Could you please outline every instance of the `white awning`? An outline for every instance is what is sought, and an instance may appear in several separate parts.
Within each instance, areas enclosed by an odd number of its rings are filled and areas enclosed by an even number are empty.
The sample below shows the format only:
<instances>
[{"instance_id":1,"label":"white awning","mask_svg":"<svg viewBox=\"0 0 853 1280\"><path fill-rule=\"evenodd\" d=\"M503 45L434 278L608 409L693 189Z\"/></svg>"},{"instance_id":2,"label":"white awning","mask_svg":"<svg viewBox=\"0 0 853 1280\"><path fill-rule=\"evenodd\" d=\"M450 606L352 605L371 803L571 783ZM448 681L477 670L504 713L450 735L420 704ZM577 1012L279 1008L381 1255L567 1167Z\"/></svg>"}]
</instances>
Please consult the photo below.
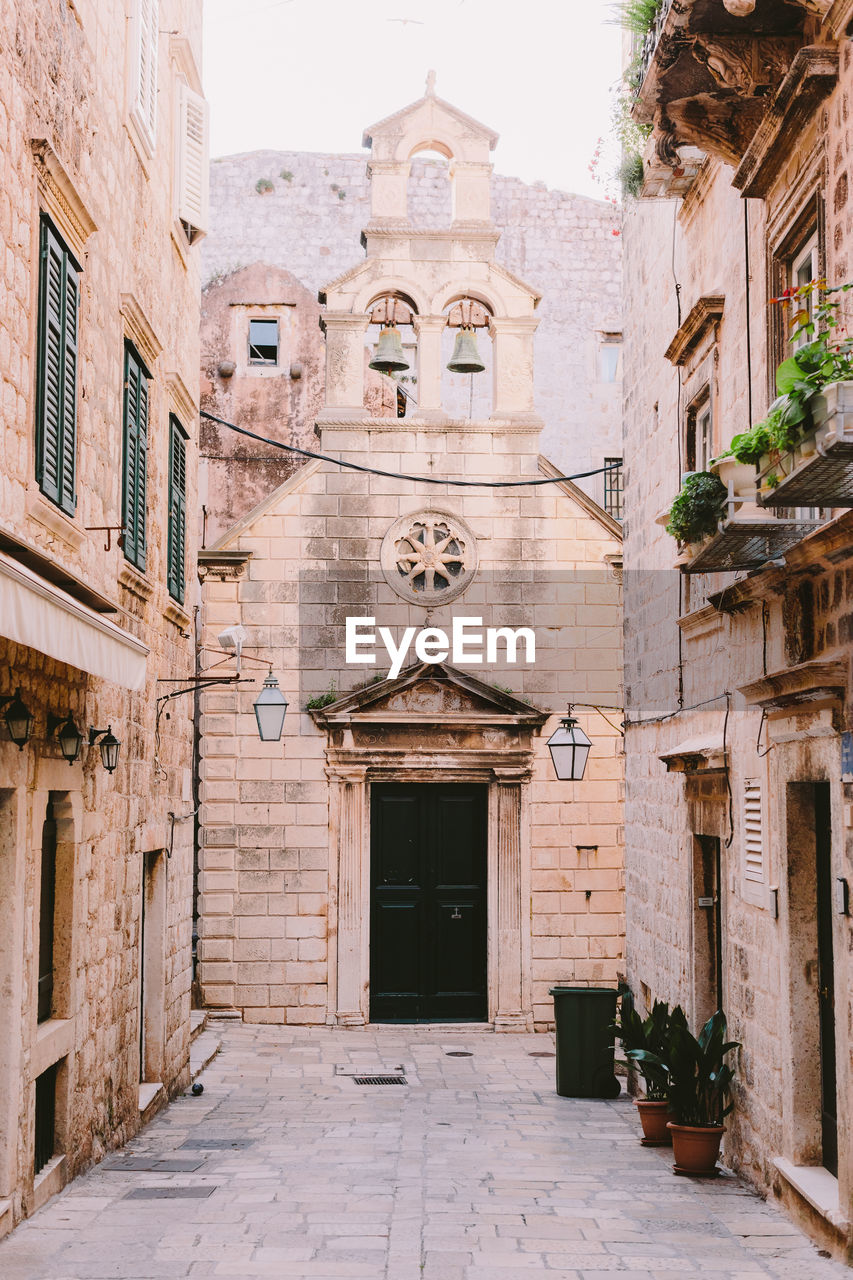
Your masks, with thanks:
<instances>
[{"instance_id":1,"label":"white awning","mask_svg":"<svg viewBox=\"0 0 853 1280\"><path fill-rule=\"evenodd\" d=\"M78 669L133 690L142 689L145 679L148 647L136 638L4 553L0 553L0 635Z\"/></svg>"}]
</instances>

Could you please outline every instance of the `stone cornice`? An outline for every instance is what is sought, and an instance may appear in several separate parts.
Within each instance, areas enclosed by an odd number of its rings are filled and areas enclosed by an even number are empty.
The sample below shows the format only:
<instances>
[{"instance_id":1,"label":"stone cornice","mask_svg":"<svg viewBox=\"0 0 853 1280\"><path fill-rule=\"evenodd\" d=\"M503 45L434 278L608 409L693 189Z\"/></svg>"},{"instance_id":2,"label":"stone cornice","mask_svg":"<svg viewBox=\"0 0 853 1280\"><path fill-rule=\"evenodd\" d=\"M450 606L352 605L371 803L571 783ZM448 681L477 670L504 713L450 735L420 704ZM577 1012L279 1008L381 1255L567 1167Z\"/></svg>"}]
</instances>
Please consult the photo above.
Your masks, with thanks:
<instances>
[{"instance_id":1,"label":"stone cornice","mask_svg":"<svg viewBox=\"0 0 853 1280\"><path fill-rule=\"evenodd\" d=\"M848 681L848 663L846 659L815 660L771 673L757 680L739 687L738 691L750 705L757 705L766 710L778 710L818 702L841 702L845 697Z\"/></svg>"},{"instance_id":2,"label":"stone cornice","mask_svg":"<svg viewBox=\"0 0 853 1280\"><path fill-rule=\"evenodd\" d=\"M209 578L223 581L240 579L244 577L247 565L253 555L253 551L233 550L208 550L200 549L197 554L199 579L203 582Z\"/></svg>"},{"instance_id":3,"label":"stone cornice","mask_svg":"<svg viewBox=\"0 0 853 1280\"><path fill-rule=\"evenodd\" d=\"M670 343L664 357L676 366L683 366L707 333L718 324L724 313L725 296L720 294L702 296L695 303Z\"/></svg>"},{"instance_id":4,"label":"stone cornice","mask_svg":"<svg viewBox=\"0 0 853 1280\"><path fill-rule=\"evenodd\" d=\"M822 100L831 92L838 80L839 56L838 49L830 46L811 46L802 49L797 53L787 74L745 153L732 181L745 197L763 197L788 161L800 133Z\"/></svg>"},{"instance_id":5,"label":"stone cornice","mask_svg":"<svg viewBox=\"0 0 853 1280\"><path fill-rule=\"evenodd\" d=\"M125 322L126 334L133 342L142 357L151 367L148 372L153 372L153 366L162 351L162 345L140 304L133 294L127 293L121 295L120 310Z\"/></svg>"},{"instance_id":6,"label":"stone cornice","mask_svg":"<svg viewBox=\"0 0 853 1280\"><path fill-rule=\"evenodd\" d=\"M36 169L43 202L59 226L74 253L82 257L87 238L97 230L97 226L56 153L46 139L33 139L30 144Z\"/></svg>"}]
</instances>

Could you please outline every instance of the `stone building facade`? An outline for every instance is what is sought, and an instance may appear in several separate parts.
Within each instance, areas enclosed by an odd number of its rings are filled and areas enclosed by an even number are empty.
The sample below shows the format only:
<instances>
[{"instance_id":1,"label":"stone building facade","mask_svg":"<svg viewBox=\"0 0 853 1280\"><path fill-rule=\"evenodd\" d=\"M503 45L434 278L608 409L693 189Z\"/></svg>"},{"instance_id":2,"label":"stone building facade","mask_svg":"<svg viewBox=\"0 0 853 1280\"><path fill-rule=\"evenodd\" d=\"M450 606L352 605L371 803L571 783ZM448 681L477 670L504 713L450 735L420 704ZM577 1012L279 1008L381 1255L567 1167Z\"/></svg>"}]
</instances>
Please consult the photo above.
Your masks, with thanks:
<instances>
[{"instance_id":1,"label":"stone building facade","mask_svg":"<svg viewBox=\"0 0 853 1280\"><path fill-rule=\"evenodd\" d=\"M497 260L498 231L490 213L490 131L429 91L424 98L369 130L372 185L365 258L324 288L325 386L318 422L320 450L346 465L311 460L201 553L206 643L238 622L246 631L242 661L260 663L255 686L205 693L202 724L204 845L202 853L200 971L205 1002L256 1022L361 1025L369 1021L468 1021L508 1030L547 1026L553 1015L549 987L556 981L615 984L622 965L621 734L590 707L621 705L620 525L572 483L529 485L560 474L538 452L543 422L534 407L533 348L538 294ZM370 399L364 347L373 318L397 305L402 347L413 355L418 401L401 419ZM409 159L425 145L440 149L451 163L455 217L425 231L406 218ZM454 389L442 375L462 304L479 317L476 340L489 366L473 394L474 418L452 412ZM557 782L545 743L569 700L592 705L577 711L595 744L583 783ZM267 664L290 700L281 743L259 743L251 707ZM482 636L487 627L528 628L536 643L510 661L504 636L482 654ZM474 632L472 659L440 640L467 617ZM392 647L428 629L394 664L370 628L385 627ZM454 487L452 482L510 482L506 489ZM347 653L347 629L362 628L361 645ZM388 472L383 476L346 469L348 463Z\"/></svg>"},{"instance_id":2,"label":"stone building facade","mask_svg":"<svg viewBox=\"0 0 853 1280\"><path fill-rule=\"evenodd\" d=\"M287 441L311 447L315 407L322 399L322 337L310 305L327 282L352 265L354 247L370 214L370 178L364 156L263 151L217 159L211 165L211 232L203 245L202 407L231 421L248 396L257 409L271 397L267 422L280 424ZM493 174L490 178L491 215L498 234L495 259L512 272L532 281L543 295L536 337L536 409L544 421L541 448L565 474L598 469L605 458L620 458L621 308L619 216L611 204ZM230 500L244 516L256 500L262 448L250 455L250 447L207 424L202 435L201 488L221 491L221 472L228 470ZM450 222L451 185L448 158L430 147L412 160L404 198L409 222L423 232ZM280 368L285 380L279 406L274 373L245 368L246 333L229 321L223 331L223 307L246 306L257 318L283 311L291 356ZM596 501L618 517L620 492L599 475L578 482ZM488 412L488 406L471 404L468 379L455 379L459 414ZM211 502L209 506L208 545L228 526ZM299 349L300 381L292 379L293 351ZM381 396L381 381L368 376L368 389ZM452 394L452 379L445 373L445 400ZM407 386L413 407L418 395L416 383ZM271 268L266 277L258 274L259 263ZM236 366L223 378L219 366Z\"/></svg>"},{"instance_id":3,"label":"stone building facade","mask_svg":"<svg viewBox=\"0 0 853 1280\"><path fill-rule=\"evenodd\" d=\"M191 971L192 825L177 821L193 808L191 722L181 702L155 738L155 700L194 669L193 620L196 515L193 477L198 398L199 234L204 230L205 112L199 80L200 0L121 5L75 0L59 4L1 4L0 100L3 178L0 223L5 277L0 302L3 423L0 441L0 856L0 1234L45 1201L73 1175L136 1132L145 1110L187 1084ZM108 728L121 745L113 773L109 749Z\"/></svg>"},{"instance_id":4,"label":"stone building facade","mask_svg":"<svg viewBox=\"0 0 853 1280\"><path fill-rule=\"evenodd\" d=\"M682 1003L697 1027L721 1005L740 1049L733 1110L724 1140L724 1159L788 1206L822 1243L849 1258L853 1217L851 923L846 897L851 875L849 738L850 702L851 517L838 453L832 480L819 444L808 482L797 480L791 468L812 464L808 448L735 472L712 464L774 401L776 367L792 350L784 309L770 299L811 280L846 281L850 276L848 100L851 86L850 4L712 5L665 3L642 54L636 114L656 126L646 154L644 193L626 216L624 233L626 318L625 383L626 531L626 873L628 981L642 1005L659 998ZM681 549L662 527L684 474L712 467L729 489L718 532Z\"/></svg>"}]
</instances>

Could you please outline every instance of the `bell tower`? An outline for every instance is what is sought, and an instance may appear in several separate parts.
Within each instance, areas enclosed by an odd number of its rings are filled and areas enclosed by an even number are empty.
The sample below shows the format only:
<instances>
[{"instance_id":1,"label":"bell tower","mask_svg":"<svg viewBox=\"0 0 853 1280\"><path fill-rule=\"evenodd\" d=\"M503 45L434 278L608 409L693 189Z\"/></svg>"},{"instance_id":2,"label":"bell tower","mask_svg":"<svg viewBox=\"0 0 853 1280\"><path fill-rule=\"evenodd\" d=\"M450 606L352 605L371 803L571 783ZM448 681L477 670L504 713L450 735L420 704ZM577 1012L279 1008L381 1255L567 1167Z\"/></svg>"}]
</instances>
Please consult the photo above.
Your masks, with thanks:
<instances>
[{"instance_id":1,"label":"bell tower","mask_svg":"<svg viewBox=\"0 0 853 1280\"><path fill-rule=\"evenodd\" d=\"M369 324L379 316L409 325L416 351L417 402L408 403L405 418L425 428L467 426L472 417L461 418L442 404L446 362L445 330L468 326L456 369L465 372L476 360L477 333L491 341L491 373L473 373L472 378L491 378L491 411L484 419L498 432L502 423L537 433L542 424L534 412L533 343L539 294L494 260L499 234L490 216L490 154L498 141L495 133L435 94L434 73L430 73L423 98L365 130L363 144L370 148L371 216L362 236L366 260L326 287L319 297L328 304L324 319L326 338L326 399L318 420L324 432L338 424L372 421L364 406L365 342ZM448 159L453 209L448 227L415 227L408 214L407 194L413 157L427 149Z\"/></svg>"}]
</instances>

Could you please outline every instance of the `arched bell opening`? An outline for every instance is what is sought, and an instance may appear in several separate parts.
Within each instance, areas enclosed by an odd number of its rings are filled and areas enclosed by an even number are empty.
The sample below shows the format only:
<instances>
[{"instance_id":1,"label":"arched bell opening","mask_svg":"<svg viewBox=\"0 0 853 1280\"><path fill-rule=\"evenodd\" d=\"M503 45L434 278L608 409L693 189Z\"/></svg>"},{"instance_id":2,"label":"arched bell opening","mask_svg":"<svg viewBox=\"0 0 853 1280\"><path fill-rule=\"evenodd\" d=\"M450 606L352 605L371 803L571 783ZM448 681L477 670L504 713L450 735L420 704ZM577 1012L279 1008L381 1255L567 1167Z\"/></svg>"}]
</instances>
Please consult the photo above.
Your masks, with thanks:
<instances>
[{"instance_id":1,"label":"arched bell opening","mask_svg":"<svg viewBox=\"0 0 853 1280\"><path fill-rule=\"evenodd\" d=\"M410 158L407 183L407 218L414 229L449 229L453 218L453 187L451 175L451 154L441 143L429 143L415 150Z\"/></svg>"},{"instance_id":2,"label":"arched bell opening","mask_svg":"<svg viewBox=\"0 0 853 1280\"><path fill-rule=\"evenodd\" d=\"M417 339L413 322L418 310L413 299L400 291L381 295L367 307L369 322L365 337L367 367L365 381L364 407L372 417L411 417L417 403Z\"/></svg>"},{"instance_id":3,"label":"arched bell opening","mask_svg":"<svg viewBox=\"0 0 853 1280\"><path fill-rule=\"evenodd\" d=\"M469 295L452 301L444 309L447 322L442 334L441 364L442 368L442 409L454 419L485 420L491 416L494 402L493 375L493 345L489 327L492 311L488 303Z\"/></svg>"}]
</instances>

